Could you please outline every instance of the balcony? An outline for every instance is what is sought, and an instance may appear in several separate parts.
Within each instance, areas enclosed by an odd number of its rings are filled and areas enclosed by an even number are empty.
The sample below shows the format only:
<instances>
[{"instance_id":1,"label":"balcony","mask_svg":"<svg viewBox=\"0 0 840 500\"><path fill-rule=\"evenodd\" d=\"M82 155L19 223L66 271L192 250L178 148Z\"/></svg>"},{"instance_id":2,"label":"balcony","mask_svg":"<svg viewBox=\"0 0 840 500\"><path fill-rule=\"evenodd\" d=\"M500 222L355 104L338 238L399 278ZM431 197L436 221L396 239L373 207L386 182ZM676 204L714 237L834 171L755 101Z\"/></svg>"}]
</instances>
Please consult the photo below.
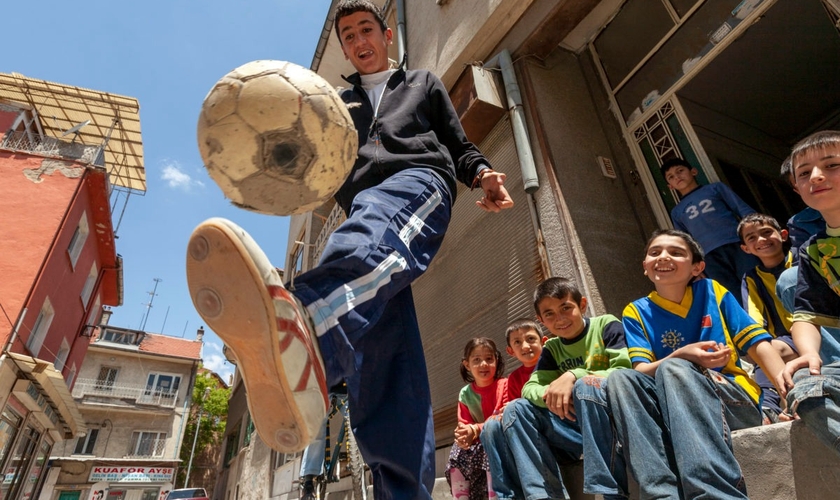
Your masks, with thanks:
<instances>
[{"instance_id":1,"label":"balcony","mask_svg":"<svg viewBox=\"0 0 840 500\"><path fill-rule=\"evenodd\" d=\"M75 399L85 399L91 402L108 403L123 405L128 404L168 408L174 408L177 402L177 391L165 391L144 386L132 385L122 385L95 379L77 379L72 394Z\"/></svg>"},{"instance_id":2,"label":"balcony","mask_svg":"<svg viewBox=\"0 0 840 500\"><path fill-rule=\"evenodd\" d=\"M64 141L54 137L45 136L29 131L23 130L21 131L12 131L5 133L0 141L0 149L24 152L40 156L57 158L104 166L104 151L102 147Z\"/></svg>"}]
</instances>

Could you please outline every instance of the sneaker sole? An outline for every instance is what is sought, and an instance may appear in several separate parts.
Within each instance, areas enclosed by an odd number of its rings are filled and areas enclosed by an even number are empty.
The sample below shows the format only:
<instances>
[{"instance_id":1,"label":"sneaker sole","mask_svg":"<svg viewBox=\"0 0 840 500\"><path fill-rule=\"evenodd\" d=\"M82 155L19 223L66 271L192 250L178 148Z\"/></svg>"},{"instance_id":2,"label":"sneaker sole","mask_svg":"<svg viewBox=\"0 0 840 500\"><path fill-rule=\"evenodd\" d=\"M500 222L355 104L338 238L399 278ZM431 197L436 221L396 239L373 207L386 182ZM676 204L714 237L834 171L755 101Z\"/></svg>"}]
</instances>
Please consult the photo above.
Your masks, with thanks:
<instances>
[{"instance_id":1,"label":"sneaker sole","mask_svg":"<svg viewBox=\"0 0 840 500\"><path fill-rule=\"evenodd\" d=\"M196 309L209 326L235 353L248 396L248 407L259 436L272 448L283 453L294 453L305 448L312 438L295 400L294 393L283 368L281 346L288 347L292 335L287 332L282 343L279 339L277 324L271 320L277 316L272 296L283 301L280 291L288 293L279 286L271 295L247 250L233 231L225 225L211 220L203 223L193 232L188 245L187 272L190 294ZM259 398L259 404L252 404L252 400Z\"/></svg>"}]
</instances>

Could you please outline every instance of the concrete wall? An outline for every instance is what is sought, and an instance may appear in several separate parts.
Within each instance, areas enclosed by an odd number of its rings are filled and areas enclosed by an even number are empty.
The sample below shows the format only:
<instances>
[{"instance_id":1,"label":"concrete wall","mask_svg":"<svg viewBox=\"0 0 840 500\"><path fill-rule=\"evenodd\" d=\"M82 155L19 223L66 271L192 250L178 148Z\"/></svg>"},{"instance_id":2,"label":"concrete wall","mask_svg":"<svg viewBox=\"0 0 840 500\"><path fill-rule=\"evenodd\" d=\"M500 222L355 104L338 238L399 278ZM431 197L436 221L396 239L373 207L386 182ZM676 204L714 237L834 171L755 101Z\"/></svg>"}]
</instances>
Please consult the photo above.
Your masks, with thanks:
<instances>
[{"instance_id":1,"label":"concrete wall","mask_svg":"<svg viewBox=\"0 0 840 500\"><path fill-rule=\"evenodd\" d=\"M649 293L650 285L643 276L641 265L647 235L656 227L640 187L634 185L628 173L635 167L616 127L610 117L605 98L594 89L585 72L587 61L558 48L544 63L527 60L518 67L529 82L539 106L530 108L531 140L537 154L540 137L533 124L540 123L546 146L542 160L544 169L551 168L557 181L555 186L550 176L540 171L541 190L536 195L554 275L574 276L575 271L583 275L595 314L608 312L619 316L627 303ZM617 180L603 176L595 156L604 156L612 159L619 174Z\"/></svg>"}]
</instances>

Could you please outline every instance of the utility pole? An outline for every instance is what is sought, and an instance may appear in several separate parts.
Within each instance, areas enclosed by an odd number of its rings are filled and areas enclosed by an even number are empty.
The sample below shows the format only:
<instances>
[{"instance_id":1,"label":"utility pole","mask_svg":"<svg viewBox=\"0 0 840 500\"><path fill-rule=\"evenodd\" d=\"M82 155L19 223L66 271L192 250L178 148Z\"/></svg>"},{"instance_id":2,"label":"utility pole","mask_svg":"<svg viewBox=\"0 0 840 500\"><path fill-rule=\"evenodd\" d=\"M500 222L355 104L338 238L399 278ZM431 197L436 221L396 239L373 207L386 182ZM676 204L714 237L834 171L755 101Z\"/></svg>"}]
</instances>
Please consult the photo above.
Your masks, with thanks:
<instances>
[{"instance_id":1,"label":"utility pole","mask_svg":"<svg viewBox=\"0 0 840 500\"><path fill-rule=\"evenodd\" d=\"M210 387L206 387L204 393L203 398L199 407L198 420L196 427L189 460L188 464L188 468L185 477L184 488L188 488L189 481L193 459L199 433L200 429L201 421L203 413L203 405L206 400L209 396L210 391Z\"/></svg>"}]
</instances>

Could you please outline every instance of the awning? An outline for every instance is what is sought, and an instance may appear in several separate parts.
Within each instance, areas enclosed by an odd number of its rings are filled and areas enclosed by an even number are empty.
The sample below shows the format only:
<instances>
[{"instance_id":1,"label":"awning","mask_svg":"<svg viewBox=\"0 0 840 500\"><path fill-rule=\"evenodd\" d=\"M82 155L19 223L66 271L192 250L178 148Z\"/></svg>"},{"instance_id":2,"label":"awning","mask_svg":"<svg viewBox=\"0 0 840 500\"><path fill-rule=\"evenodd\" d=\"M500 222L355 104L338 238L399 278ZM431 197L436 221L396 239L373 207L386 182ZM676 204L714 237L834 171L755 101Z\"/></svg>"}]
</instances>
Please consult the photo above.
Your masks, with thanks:
<instances>
[{"instance_id":1,"label":"awning","mask_svg":"<svg viewBox=\"0 0 840 500\"><path fill-rule=\"evenodd\" d=\"M75 141L95 147L103 144L110 135L105 151L105 164L112 185L145 192L146 188L138 99L26 77L17 73L5 74L0 72L0 101L21 104L37 111L43 131L49 137L60 138L73 127L89 120L88 124L79 129Z\"/></svg>"},{"instance_id":2,"label":"awning","mask_svg":"<svg viewBox=\"0 0 840 500\"><path fill-rule=\"evenodd\" d=\"M86 425L70 392L66 385L65 379L52 363L25 355L14 353L8 353L9 358L15 363L19 370L28 375L31 380L36 383L58 414L59 427L58 432L66 439L79 436L87 431Z\"/></svg>"}]
</instances>

